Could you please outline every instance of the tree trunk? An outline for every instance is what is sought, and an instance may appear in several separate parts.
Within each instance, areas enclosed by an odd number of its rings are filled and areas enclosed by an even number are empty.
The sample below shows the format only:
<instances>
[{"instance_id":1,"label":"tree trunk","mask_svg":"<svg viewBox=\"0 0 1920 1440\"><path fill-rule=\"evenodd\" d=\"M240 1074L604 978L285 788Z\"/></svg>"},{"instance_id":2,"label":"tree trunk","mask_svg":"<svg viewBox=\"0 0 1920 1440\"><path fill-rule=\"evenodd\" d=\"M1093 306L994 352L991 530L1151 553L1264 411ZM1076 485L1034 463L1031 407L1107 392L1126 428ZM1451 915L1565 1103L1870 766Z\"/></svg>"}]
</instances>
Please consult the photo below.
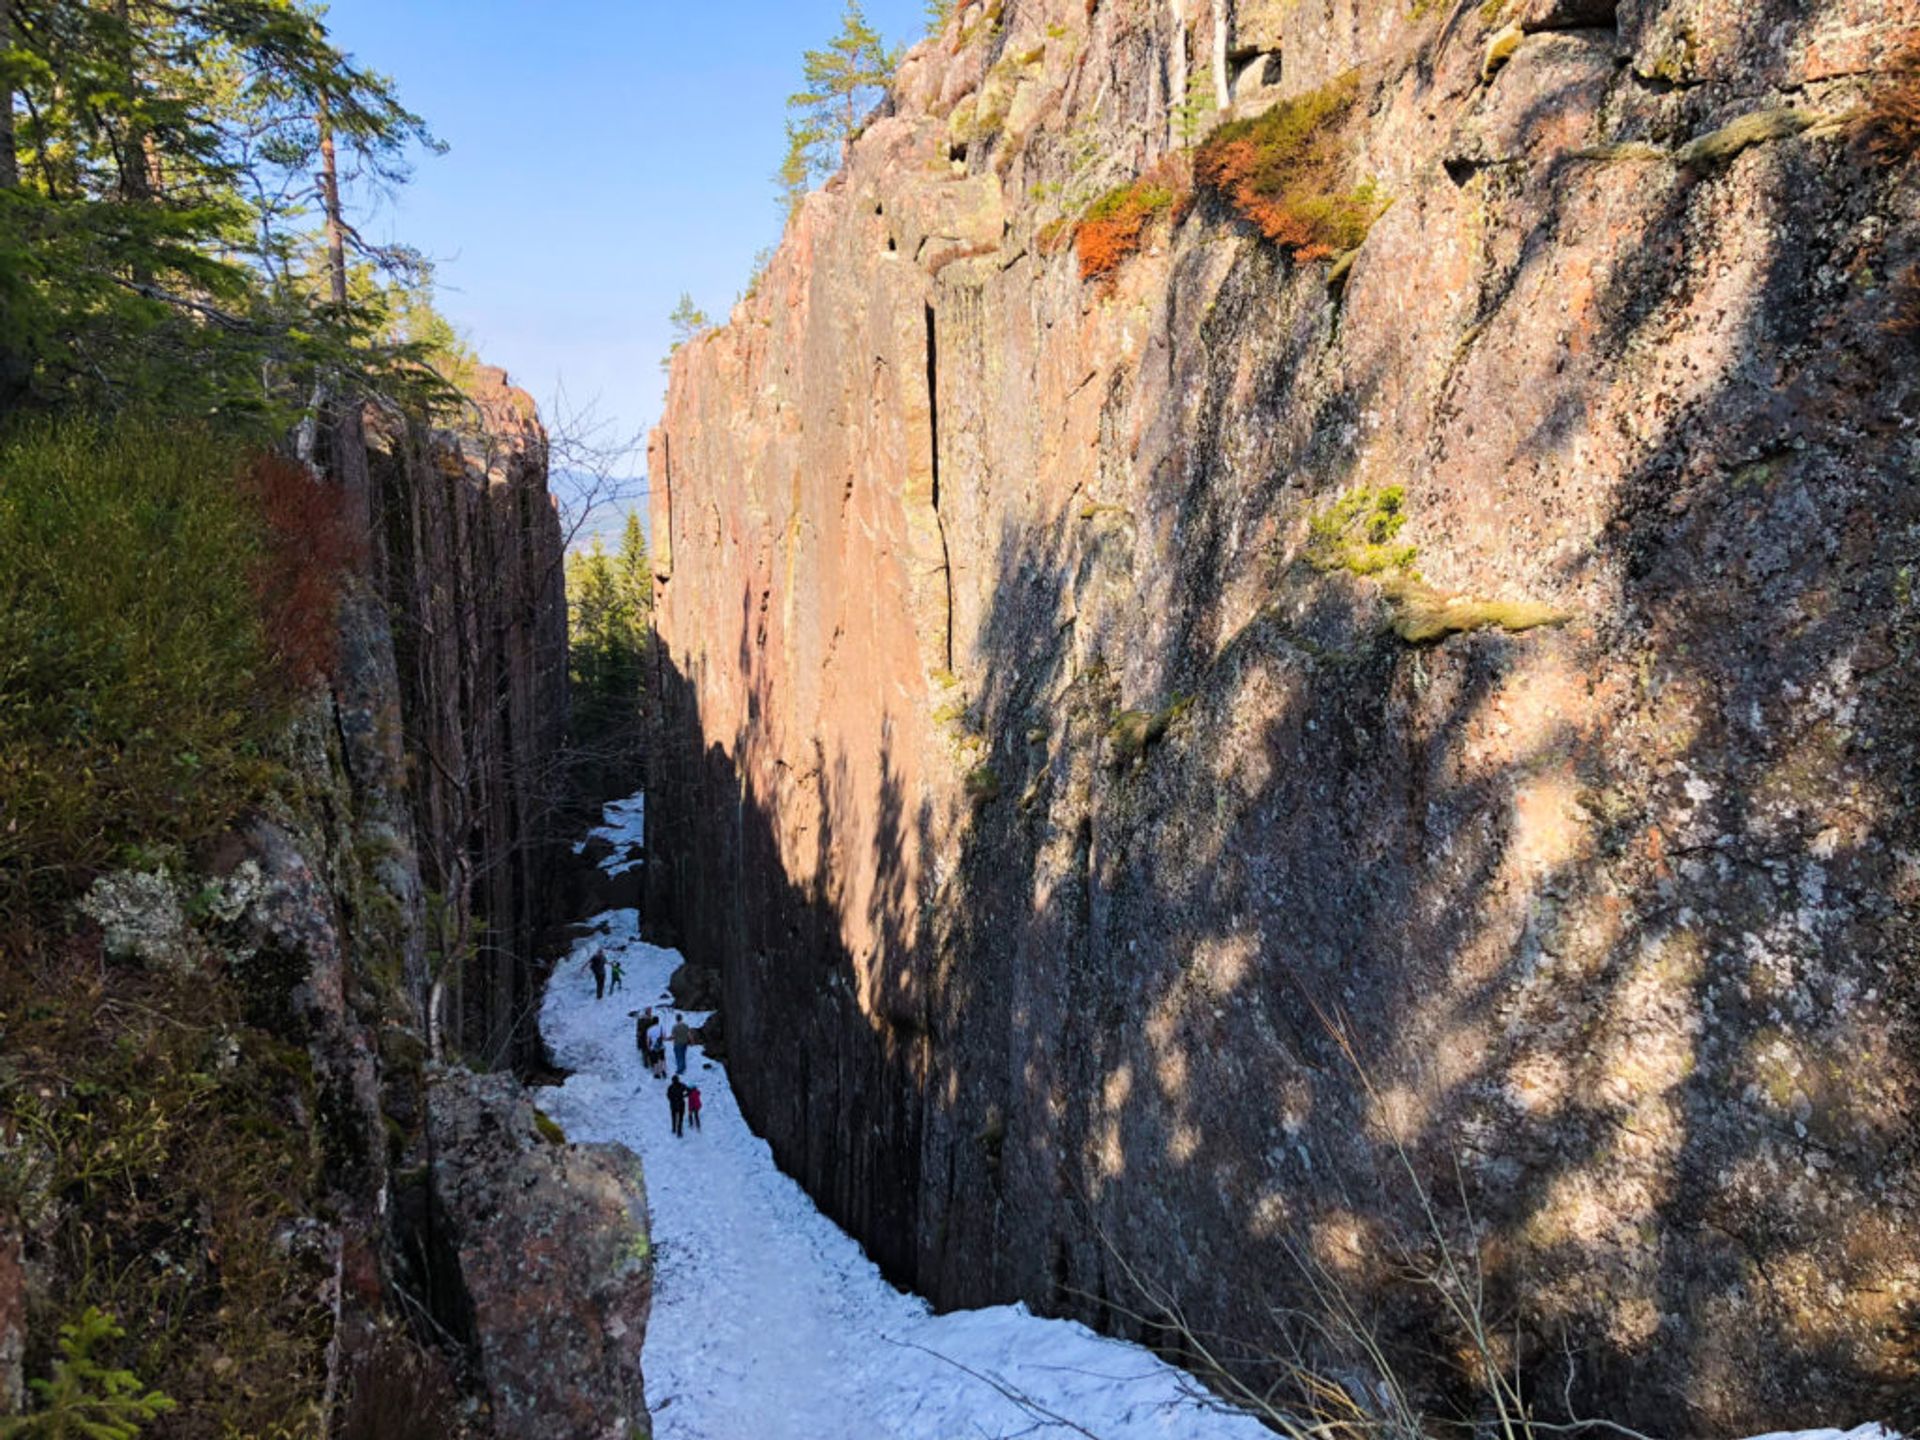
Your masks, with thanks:
<instances>
[{"instance_id":1,"label":"tree trunk","mask_svg":"<svg viewBox=\"0 0 1920 1440\"><path fill-rule=\"evenodd\" d=\"M0 189L18 189L19 180L14 115L14 94L10 84L0 78ZM0 53L10 48L14 40L13 0L0 0Z\"/></svg>"},{"instance_id":2,"label":"tree trunk","mask_svg":"<svg viewBox=\"0 0 1920 1440\"><path fill-rule=\"evenodd\" d=\"M117 156L118 186L121 198L130 203L143 203L151 199L150 164L146 132L135 116L129 115ZM137 62L135 32L128 0L115 0L113 15L121 28L124 47L124 80L129 101L137 106L141 85Z\"/></svg>"},{"instance_id":3,"label":"tree trunk","mask_svg":"<svg viewBox=\"0 0 1920 1440\"><path fill-rule=\"evenodd\" d=\"M371 503L371 487L362 404L355 394L335 394L336 413L332 431L332 468L335 479L347 493L349 513L371 539L374 530ZM349 301L345 251L346 230L341 203L335 141L328 105L323 95L319 101L318 120L322 166L321 187L327 241L330 295L337 317L344 320ZM369 564L375 547L370 545L368 550Z\"/></svg>"},{"instance_id":4,"label":"tree trunk","mask_svg":"<svg viewBox=\"0 0 1920 1440\"><path fill-rule=\"evenodd\" d=\"M1168 0L1173 26L1170 49L1171 62L1168 99L1169 147L1177 150L1183 145L1182 118L1188 101L1189 67L1188 44L1188 0Z\"/></svg>"},{"instance_id":5,"label":"tree trunk","mask_svg":"<svg viewBox=\"0 0 1920 1440\"><path fill-rule=\"evenodd\" d=\"M328 104L323 96L319 103L318 122L322 166L321 185L327 243L331 297L336 308L344 312L349 301L345 265L345 229L341 206L335 142Z\"/></svg>"},{"instance_id":6,"label":"tree trunk","mask_svg":"<svg viewBox=\"0 0 1920 1440\"><path fill-rule=\"evenodd\" d=\"M1229 37L1229 0L1213 0L1214 21L1213 68L1216 110L1225 111L1230 105L1230 79L1228 55Z\"/></svg>"}]
</instances>

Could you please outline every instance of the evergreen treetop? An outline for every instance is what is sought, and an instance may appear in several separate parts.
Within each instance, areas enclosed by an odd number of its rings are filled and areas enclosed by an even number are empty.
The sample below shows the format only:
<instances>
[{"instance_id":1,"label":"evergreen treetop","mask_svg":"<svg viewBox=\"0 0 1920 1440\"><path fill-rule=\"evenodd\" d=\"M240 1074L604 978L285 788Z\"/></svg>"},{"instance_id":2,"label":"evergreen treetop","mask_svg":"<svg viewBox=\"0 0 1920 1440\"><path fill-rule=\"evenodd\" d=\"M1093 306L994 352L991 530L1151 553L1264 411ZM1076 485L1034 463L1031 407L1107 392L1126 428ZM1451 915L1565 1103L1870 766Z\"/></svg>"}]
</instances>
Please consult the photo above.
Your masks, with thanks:
<instances>
[{"instance_id":1,"label":"evergreen treetop","mask_svg":"<svg viewBox=\"0 0 1920 1440\"><path fill-rule=\"evenodd\" d=\"M788 151L776 178L789 210L814 182L831 173L860 129L862 118L882 97L898 58L867 21L857 0L847 0L839 33L823 48L803 53L804 89L789 97Z\"/></svg>"}]
</instances>

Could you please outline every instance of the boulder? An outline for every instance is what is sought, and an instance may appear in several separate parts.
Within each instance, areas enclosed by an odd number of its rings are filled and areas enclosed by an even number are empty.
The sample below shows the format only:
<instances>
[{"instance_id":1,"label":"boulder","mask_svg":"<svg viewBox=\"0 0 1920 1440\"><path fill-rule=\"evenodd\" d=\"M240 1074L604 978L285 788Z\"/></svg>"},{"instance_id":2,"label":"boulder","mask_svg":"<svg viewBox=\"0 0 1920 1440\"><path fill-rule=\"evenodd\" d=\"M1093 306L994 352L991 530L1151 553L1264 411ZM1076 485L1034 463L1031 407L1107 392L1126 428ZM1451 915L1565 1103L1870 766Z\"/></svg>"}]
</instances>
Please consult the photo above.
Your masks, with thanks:
<instances>
[{"instance_id":1,"label":"boulder","mask_svg":"<svg viewBox=\"0 0 1920 1440\"><path fill-rule=\"evenodd\" d=\"M724 1011L715 1010L704 1023L693 1031L694 1039L702 1048L708 1058L720 1061L726 1060Z\"/></svg>"},{"instance_id":2,"label":"boulder","mask_svg":"<svg viewBox=\"0 0 1920 1440\"><path fill-rule=\"evenodd\" d=\"M695 965L690 962L677 967L669 981L669 990L677 1007L688 1010L714 1010L721 1004L721 974L716 968Z\"/></svg>"},{"instance_id":3,"label":"boulder","mask_svg":"<svg viewBox=\"0 0 1920 1440\"><path fill-rule=\"evenodd\" d=\"M642 1173L637 1157L619 1144L569 1144L511 1076L438 1068L431 1073L428 1104L433 1213L455 1267L459 1308L468 1320L479 1378L490 1399L497 1431L516 1440L627 1440L650 1432L640 1362L651 1296L651 1249Z\"/></svg>"}]
</instances>

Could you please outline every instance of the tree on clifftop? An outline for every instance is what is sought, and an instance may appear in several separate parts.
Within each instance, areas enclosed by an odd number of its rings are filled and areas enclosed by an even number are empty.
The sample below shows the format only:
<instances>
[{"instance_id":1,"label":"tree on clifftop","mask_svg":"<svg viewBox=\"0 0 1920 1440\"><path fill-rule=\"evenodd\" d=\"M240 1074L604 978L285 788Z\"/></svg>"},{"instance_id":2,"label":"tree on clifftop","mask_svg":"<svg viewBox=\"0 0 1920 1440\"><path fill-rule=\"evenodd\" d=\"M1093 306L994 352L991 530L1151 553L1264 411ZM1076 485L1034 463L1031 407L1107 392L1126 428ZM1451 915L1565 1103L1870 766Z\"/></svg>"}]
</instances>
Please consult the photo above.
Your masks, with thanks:
<instances>
[{"instance_id":1,"label":"tree on clifftop","mask_svg":"<svg viewBox=\"0 0 1920 1440\"><path fill-rule=\"evenodd\" d=\"M867 21L857 0L847 0L840 33L823 49L806 51L803 58L805 89L789 97L788 152L777 177L789 209L793 206L814 181L830 174L861 127L861 119L884 92L897 58Z\"/></svg>"}]
</instances>

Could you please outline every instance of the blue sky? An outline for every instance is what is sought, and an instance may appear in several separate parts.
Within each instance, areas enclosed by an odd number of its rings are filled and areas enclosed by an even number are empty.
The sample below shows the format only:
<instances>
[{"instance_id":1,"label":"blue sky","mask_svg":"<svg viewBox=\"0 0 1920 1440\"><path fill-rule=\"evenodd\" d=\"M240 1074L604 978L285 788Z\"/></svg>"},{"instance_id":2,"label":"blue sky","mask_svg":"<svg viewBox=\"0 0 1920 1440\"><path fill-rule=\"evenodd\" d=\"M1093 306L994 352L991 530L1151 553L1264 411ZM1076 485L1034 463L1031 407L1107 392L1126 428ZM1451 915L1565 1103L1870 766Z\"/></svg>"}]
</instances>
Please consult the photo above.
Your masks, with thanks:
<instances>
[{"instance_id":1,"label":"blue sky","mask_svg":"<svg viewBox=\"0 0 1920 1440\"><path fill-rule=\"evenodd\" d=\"M594 403L609 432L636 434L656 420L665 383L659 364L669 341L666 318L683 289L710 313L722 316L746 282L755 253L778 239L779 215L770 178L782 157L785 97L799 87L801 52L824 44L838 30L843 0L732 0L722 5L651 0L331 0L328 22L337 42L361 63L394 78L402 96L452 148L417 162L414 182L367 219L367 234L414 244L438 262L442 308L489 362L506 367L551 416L559 387L576 413ZM866 17L893 42L917 38L924 28L924 0L867 0Z\"/></svg>"}]
</instances>

